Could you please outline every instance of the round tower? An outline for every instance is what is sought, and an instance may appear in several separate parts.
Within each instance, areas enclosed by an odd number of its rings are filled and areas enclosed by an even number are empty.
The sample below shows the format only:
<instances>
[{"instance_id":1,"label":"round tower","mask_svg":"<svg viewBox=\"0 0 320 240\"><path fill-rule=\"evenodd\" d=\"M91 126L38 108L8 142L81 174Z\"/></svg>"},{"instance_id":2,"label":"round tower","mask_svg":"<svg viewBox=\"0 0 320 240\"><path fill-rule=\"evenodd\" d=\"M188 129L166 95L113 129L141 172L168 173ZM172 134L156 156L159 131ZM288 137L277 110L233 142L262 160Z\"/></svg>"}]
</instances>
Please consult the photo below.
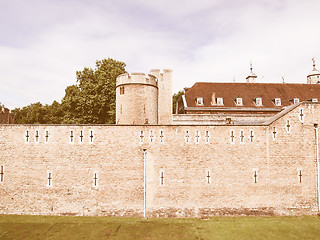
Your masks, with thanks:
<instances>
[{"instance_id":1,"label":"round tower","mask_svg":"<svg viewBox=\"0 0 320 240\"><path fill-rule=\"evenodd\" d=\"M127 73L117 76L116 85L116 124L158 124L158 90L157 77L151 74L137 73L130 74Z\"/></svg>"},{"instance_id":2,"label":"round tower","mask_svg":"<svg viewBox=\"0 0 320 240\"><path fill-rule=\"evenodd\" d=\"M307 83L314 83L312 84L319 83L320 81L320 71L316 69L315 64L315 58L312 58L313 64L313 69L309 74L307 77Z\"/></svg>"}]
</instances>

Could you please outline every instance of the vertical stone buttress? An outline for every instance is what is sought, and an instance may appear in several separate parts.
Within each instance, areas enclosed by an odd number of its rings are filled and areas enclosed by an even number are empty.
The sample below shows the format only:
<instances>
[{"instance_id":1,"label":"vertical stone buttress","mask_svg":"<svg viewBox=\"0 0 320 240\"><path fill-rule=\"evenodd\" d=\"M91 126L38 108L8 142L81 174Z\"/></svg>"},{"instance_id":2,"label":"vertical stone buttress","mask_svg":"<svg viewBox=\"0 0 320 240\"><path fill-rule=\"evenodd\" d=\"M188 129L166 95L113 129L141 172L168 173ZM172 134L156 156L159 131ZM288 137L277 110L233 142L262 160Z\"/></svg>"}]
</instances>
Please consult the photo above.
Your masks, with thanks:
<instances>
[{"instance_id":1,"label":"vertical stone buttress","mask_svg":"<svg viewBox=\"0 0 320 240\"><path fill-rule=\"evenodd\" d=\"M158 81L158 124L172 124L172 70L166 69L164 69L162 74L159 69L153 69L149 72L153 75L157 77Z\"/></svg>"}]
</instances>

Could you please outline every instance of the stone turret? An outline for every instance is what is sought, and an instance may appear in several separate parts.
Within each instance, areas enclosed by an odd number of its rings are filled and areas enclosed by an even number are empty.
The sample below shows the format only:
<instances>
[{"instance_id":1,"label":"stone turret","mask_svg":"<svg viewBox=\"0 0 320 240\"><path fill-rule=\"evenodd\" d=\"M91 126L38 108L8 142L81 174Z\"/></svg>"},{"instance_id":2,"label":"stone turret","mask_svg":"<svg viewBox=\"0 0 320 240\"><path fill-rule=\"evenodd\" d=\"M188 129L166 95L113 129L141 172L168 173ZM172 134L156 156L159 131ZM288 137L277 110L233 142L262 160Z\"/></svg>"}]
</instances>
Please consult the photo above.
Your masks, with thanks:
<instances>
[{"instance_id":1,"label":"stone turret","mask_svg":"<svg viewBox=\"0 0 320 240\"><path fill-rule=\"evenodd\" d=\"M126 73L119 76L116 81L116 124L172 124L172 70L164 70L162 74L159 70L151 70L151 74L137 73L133 73L130 75Z\"/></svg>"},{"instance_id":2,"label":"stone turret","mask_svg":"<svg viewBox=\"0 0 320 240\"><path fill-rule=\"evenodd\" d=\"M319 83L320 81L320 71L316 69L315 58L312 59L313 63L313 70L308 74L307 79L307 83L313 83L311 84Z\"/></svg>"}]
</instances>

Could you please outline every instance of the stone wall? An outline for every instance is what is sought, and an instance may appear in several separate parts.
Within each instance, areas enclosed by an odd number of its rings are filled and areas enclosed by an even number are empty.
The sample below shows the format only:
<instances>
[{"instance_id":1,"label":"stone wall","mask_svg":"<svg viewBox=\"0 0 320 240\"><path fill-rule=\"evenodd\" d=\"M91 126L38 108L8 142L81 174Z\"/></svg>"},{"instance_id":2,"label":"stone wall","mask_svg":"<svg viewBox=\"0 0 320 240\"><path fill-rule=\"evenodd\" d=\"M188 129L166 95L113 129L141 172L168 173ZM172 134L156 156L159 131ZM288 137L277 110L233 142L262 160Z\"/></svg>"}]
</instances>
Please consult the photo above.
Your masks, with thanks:
<instances>
[{"instance_id":1,"label":"stone wall","mask_svg":"<svg viewBox=\"0 0 320 240\"><path fill-rule=\"evenodd\" d=\"M146 158L146 209L147 217L199 217L217 215L296 215L317 213L317 187L316 148L314 123L320 123L320 105L303 103L267 125L113 125L0 125L0 164L3 168L3 180L0 184L0 214L92 215L97 216L143 216L144 196L144 155ZM299 121L302 108L303 121Z\"/></svg>"}]
</instances>

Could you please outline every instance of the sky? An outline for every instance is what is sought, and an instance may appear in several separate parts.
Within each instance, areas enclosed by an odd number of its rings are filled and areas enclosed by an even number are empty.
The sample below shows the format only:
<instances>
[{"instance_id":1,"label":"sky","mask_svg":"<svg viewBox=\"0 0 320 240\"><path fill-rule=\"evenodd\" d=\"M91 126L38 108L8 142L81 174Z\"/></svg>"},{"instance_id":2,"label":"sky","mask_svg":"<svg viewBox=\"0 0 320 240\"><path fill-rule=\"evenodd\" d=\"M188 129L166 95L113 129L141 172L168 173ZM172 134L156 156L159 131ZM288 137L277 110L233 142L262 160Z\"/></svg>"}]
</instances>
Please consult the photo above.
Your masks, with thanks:
<instances>
[{"instance_id":1,"label":"sky","mask_svg":"<svg viewBox=\"0 0 320 240\"><path fill-rule=\"evenodd\" d=\"M0 102L10 109L21 107L37 102L50 105L54 100L61 101L66 87L76 83L76 71L81 71L85 67L95 68L95 61L109 57L126 63L127 72L142 72L149 73L150 69L173 69L173 94L186 87L190 87L197 82L244 82L250 71L250 60L253 65L253 72L258 75L258 82L278 82L299 83L306 83L306 77L312 69L312 58L315 57L317 68L320 69L320 10L320 0L315 0L179 0L0 0Z\"/></svg>"}]
</instances>

